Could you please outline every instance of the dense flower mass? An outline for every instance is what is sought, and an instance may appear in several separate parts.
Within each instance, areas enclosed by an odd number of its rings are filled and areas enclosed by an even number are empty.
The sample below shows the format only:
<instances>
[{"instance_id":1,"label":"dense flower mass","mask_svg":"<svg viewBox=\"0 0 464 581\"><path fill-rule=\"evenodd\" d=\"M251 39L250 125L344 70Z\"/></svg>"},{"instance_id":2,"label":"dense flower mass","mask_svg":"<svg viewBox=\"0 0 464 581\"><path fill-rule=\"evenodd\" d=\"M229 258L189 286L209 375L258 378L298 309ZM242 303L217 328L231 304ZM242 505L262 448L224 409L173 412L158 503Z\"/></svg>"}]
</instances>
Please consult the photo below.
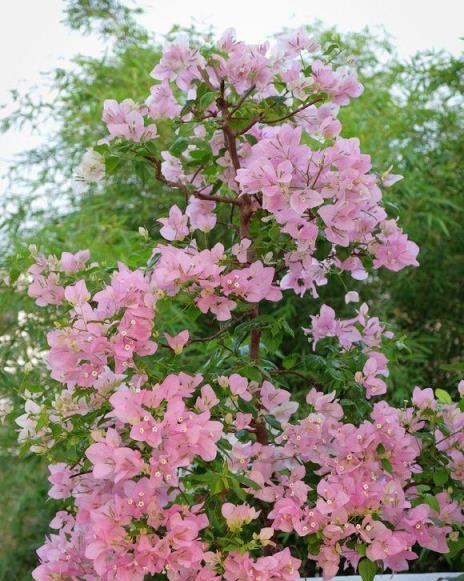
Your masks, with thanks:
<instances>
[{"instance_id":1,"label":"dense flower mass","mask_svg":"<svg viewBox=\"0 0 464 581\"><path fill-rule=\"evenodd\" d=\"M18 420L21 441L50 456L50 497L64 502L50 526L55 530L38 551L40 563L32 575L39 581L136 581L150 578L177 581L293 581L305 576L315 565L328 580L343 568L404 571L423 548L446 554L464 523L460 493L464 476L464 408L443 391L415 388L411 402L398 409L377 397L387 392L388 359L383 350L394 334L361 302L350 319L341 319L329 305L320 305L308 328L293 329L274 312L290 291L316 299L319 287L330 284L334 275L348 282L368 279L372 269L400 270L417 264L418 248L383 209L381 188L393 185L401 176L376 176L357 138L343 139L337 112L363 91L352 68L332 65L327 53L303 28L280 37L274 45L246 45L227 30L216 45L192 46L184 36L168 44L151 74L156 81L145 102L106 100L102 114L108 133L85 157L78 173L80 182L100 182L107 171L128 159L168 190L173 202L165 216L155 217L162 240L153 245L148 263L132 269L121 263L110 273L89 262L88 250L47 257L33 251L34 263L28 270L28 293L39 305L62 314L48 337L48 363L55 385L42 399L30 398ZM282 332L308 334L314 350L322 342L353 362L336 391L314 383L289 365L279 370L267 345ZM305 380L303 398L282 387L286 371ZM348 291L344 303L360 303L359 293ZM210 335L196 333L212 326Z\"/></svg>"}]
</instances>

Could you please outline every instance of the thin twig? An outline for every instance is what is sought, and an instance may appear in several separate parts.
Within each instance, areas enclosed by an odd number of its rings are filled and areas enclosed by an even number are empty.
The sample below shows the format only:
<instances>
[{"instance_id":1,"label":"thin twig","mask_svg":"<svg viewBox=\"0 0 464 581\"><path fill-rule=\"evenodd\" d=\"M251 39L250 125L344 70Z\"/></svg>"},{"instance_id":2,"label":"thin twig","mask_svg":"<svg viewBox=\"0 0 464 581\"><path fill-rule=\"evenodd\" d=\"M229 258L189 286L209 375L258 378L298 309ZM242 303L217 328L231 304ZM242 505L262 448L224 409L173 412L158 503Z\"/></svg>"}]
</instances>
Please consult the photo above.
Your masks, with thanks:
<instances>
[{"instance_id":1,"label":"thin twig","mask_svg":"<svg viewBox=\"0 0 464 581\"><path fill-rule=\"evenodd\" d=\"M239 322L247 317L249 313L246 313L239 317L223 327L213 334L207 337L192 338L188 343L203 342L207 342L213 340L218 337L225 333L232 327Z\"/></svg>"},{"instance_id":2,"label":"thin twig","mask_svg":"<svg viewBox=\"0 0 464 581\"><path fill-rule=\"evenodd\" d=\"M148 156L144 157L150 162L155 169L156 178L162 183L170 187L178 189L187 195L192 195L200 199L208 201L213 201L219 203L226 203L236 205L240 205L240 201L237 199L220 196L206 194L196 190L190 190L186 185L179 182L170 182L164 177L161 171L161 162L155 158Z\"/></svg>"},{"instance_id":3,"label":"thin twig","mask_svg":"<svg viewBox=\"0 0 464 581\"><path fill-rule=\"evenodd\" d=\"M232 118L233 114L242 106L245 101L251 94L255 89L257 85L252 85L241 98L238 102L228 114L228 119Z\"/></svg>"},{"instance_id":4,"label":"thin twig","mask_svg":"<svg viewBox=\"0 0 464 581\"><path fill-rule=\"evenodd\" d=\"M298 113L304 110L310 106L324 100L324 97L319 97L301 106L289 113L277 119L269 120L262 119L261 122L265 124L271 125L283 121L292 117Z\"/></svg>"},{"instance_id":5,"label":"thin twig","mask_svg":"<svg viewBox=\"0 0 464 581\"><path fill-rule=\"evenodd\" d=\"M321 174L324 167L324 160L322 159L320 163L320 166L317 174L311 186L311 189L315 189L314 188Z\"/></svg>"},{"instance_id":6,"label":"thin twig","mask_svg":"<svg viewBox=\"0 0 464 581\"><path fill-rule=\"evenodd\" d=\"M260 113L252 119L250 123L244 128L239 132L234 135L238 136L242 135L244 134L250 130L255 124L262 121L262 113Z\"/></svg>"}]
</instances>

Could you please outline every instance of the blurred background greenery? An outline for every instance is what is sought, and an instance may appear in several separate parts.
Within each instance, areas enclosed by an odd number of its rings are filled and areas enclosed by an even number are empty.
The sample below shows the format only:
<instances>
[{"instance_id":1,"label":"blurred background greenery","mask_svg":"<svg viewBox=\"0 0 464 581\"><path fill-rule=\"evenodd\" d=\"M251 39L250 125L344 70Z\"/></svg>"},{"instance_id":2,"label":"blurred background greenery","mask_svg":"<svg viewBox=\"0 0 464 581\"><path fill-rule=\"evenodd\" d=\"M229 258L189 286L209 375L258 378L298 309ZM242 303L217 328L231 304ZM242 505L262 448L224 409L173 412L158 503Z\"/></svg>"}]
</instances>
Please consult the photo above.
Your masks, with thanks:
<instances>
[{"instance_id":1,"label":"blurred background greenery","mask_svg":"<svg viewBox=\"0 0 464 581\"><path fill-rule=\"evenodd\" d=\"M343 35L319 22L307 24L328 43L337 43L342 54L354 59L366 91L341 112L344 137L359 136L363 151L372 155L375 171L381 173L391 166L406 178L385 194L385 203L392 218L399 216L402 227L421 247L420 268L398 273L379 272L369 284L357 283L353 286L372 307L372 312L391 325L397 339L389 386L389 398L398 405L410 395L414 385L441 387L452 392L464 372L464 231L462 226L464 207L463 129L464 61L444 52L422 52L405 62L399 58L389 36L364 32ZM12 282L30 264L28 245L33 242L45 254L89 248L93 259L110 267L118 258L133 266L144 262L148 250L137 228L145 226L153 238L157 238L156 220L171 205L170 194L123 167L92 194L76 197L71 187L72 174L84 151L104 135L100 119L104 98L144 100L152 83L148 73L159 58L160 48L136 21L137 11L112 0L69 0L65 2L67 26L84 34L98 34L105 46L103 57L76 57L72 67L48 72L49 99L37 98L33 91L22 94L13 91L11 112L1 120L1 131L13 128L51 128L43 144L18 156L5 177L7 186L0 200L0 274L10 273ZM46 462L37 457L19 457L14 422L19 412L8 415L0 428L0 581L27 580L35 562L35 548L41 544L55 506L47 499ZM5 284L0 284L0 406L7 400L19 411L26 390L49 383L42 353L46 346L46 330L53 325L53 311L36 307L32 300ZM279 346L279 356L291 367L290 355L305 359L315 383L330 387L338 377L310 352L303 334ZM309 296L302 305L295 299L288 300L279 313L290 319L293 329L307 324L307 317L319 307ZM462 561L445 556L433 562L424 550L415 570L464 569ZM321 293L323 299L343 314L343 289L335 284ZM196 43L205 36L192 29L187 31ZM288 385L296 391L302 386L290 374Z\"/></svg>"}]
</instances>

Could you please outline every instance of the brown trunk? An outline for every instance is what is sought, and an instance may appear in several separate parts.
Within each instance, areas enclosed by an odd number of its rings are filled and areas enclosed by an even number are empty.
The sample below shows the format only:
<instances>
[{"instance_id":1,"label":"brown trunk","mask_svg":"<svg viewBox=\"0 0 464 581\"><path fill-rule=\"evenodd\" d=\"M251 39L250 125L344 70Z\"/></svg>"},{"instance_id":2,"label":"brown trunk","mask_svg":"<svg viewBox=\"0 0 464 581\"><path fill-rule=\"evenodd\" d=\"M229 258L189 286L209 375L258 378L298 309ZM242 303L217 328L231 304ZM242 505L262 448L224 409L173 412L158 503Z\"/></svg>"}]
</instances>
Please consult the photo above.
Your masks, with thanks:
<instances>
[{"instance_id":1,"label":"brown trunk","mask_svg":"<svg viewBox=\"0 0 464 581\"><path fill-rule=\"evenodd\" d=\"M252 216L254 212L252 199L248 196L239 197L240 236L241 239L250 238L250 224ZM223 126L223 131L225 140L225 144L229 153L235 171L240 170L240 162L237 151L236 136L226 122ZM260 354L260 344L261 330L258 328L251 330L250 339L250 347L249 351L251 360L256 364L259 364ZM254 424L256 432L257 441L264 445L268 443L268 435L266 425L263 418L258 416ZM259 314L259 304L250 305L249 316L251 320L257 318ZM250 263L255 260L255 254L250 246L247 255L247 261ZM228 119L227 111L223 108L223 116ZM223 84L220 90L224 93Z\"/></svg>"},{"instance_id":2,"label":"brown trunk","mask_svg":"<svg viewBox=\"0 0 464 581\"><path fill-rule=\"evenodd\" d=\"M251 218L253 214L252 204L250 198L244 197L240 207L240 235L241 239L245 238L249 238L249 229ZM250 343L250 358L258 365L260 356L259 353L259 349L261 332L259 328L251 330ZM250 307L250 319L256 318L259 314L259 305L257 304ZM247 259L250 263L254 261L255 257L253 250L249 248Z\"/></svg>"}]
</instances>

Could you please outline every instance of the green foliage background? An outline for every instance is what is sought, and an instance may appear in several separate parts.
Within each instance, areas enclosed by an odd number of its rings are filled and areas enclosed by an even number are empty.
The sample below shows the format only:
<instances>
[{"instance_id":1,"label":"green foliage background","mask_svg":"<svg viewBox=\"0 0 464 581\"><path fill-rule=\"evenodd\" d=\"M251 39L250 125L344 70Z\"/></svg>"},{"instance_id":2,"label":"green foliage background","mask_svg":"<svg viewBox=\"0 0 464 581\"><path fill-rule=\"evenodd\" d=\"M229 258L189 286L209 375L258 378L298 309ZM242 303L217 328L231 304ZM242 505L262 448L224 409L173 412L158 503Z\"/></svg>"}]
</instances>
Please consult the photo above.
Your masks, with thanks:
<instances>
[{"instance_id":1,"label":"green foliage background","mask_svg":"<svg viewBox=\"0 0 464 581\"><path fill-rule=\"evenodd\" d=\"M463 127L464 60L442 52L421 52L405 63L399 59L387 35L369 32L342 35L320 23L307 23L326 43L336 43L341 57L353 56L365 88L364 95L341 112L344 137L359 136L363 150L372 155L375 170L381 173L391 165L406 178L386 193L385 201L391 215L399 217L404 230L421 246L420 268L397 274L382 272L368 285L356 282L349 290L358 290L381 320L388 321L397 338L391 369L389 398L398 405L409 396L415 384L455 390L458 379L464 375L463 341L464 337L464 232L462 226L464 208ZM0 272L13 280L31 263L27 245L34 242L45 254L89 248L93 259L108 268L121 259L133 267L146 261L152 242L148 245L137 232L144 225L155 240L157 236L156 220L172 203L171 196L143 174L134 176L132 168L118 167L117 178L109 177L101 188L78 199L71 190L71 177L84 151L105 134L100 118L104 98L144 100L152 83L148 74L160 56L160 45L137 24L137 8L125 6L114 0L69 0L65 3L68 26L85 34L99 34L107 46L103 56L93 58L75 57L72 68L52 70L47 77L50 99L39 98L41 87L26 94L11 93L15 111L1 120L1 130L25 127L41 131L49 126L49 134L38 149L23 152L9 170L7 187L0 200ZM0 395L11 399L16 407L0 428L0 581L27 580L35 562L34 549L41 544L55 506L47 499L46 462L35 456L19 457L14 424L26 392L49 384L42 353L46 346L46 330L53 326L54 314L50 309L38 309L30 299L2 283L0 289ZM293 338L280 331L264 333L265 346L289 373L282 381L296 393L304 387L295 372L302 370L327 391L343 383L347 368L329 352L313 355L302 333ZM290 298L274 314L287 320L293 330L307 324L309 315L319 308L309 296L303 305ZM432 560L425 551L415 566L420 571L464 569L458 554ZM321 291L321 298L343 314L343 281ZM194 30L187 31L195 42L202 42L202 35Z\"/></svg>"}]
</instances>

